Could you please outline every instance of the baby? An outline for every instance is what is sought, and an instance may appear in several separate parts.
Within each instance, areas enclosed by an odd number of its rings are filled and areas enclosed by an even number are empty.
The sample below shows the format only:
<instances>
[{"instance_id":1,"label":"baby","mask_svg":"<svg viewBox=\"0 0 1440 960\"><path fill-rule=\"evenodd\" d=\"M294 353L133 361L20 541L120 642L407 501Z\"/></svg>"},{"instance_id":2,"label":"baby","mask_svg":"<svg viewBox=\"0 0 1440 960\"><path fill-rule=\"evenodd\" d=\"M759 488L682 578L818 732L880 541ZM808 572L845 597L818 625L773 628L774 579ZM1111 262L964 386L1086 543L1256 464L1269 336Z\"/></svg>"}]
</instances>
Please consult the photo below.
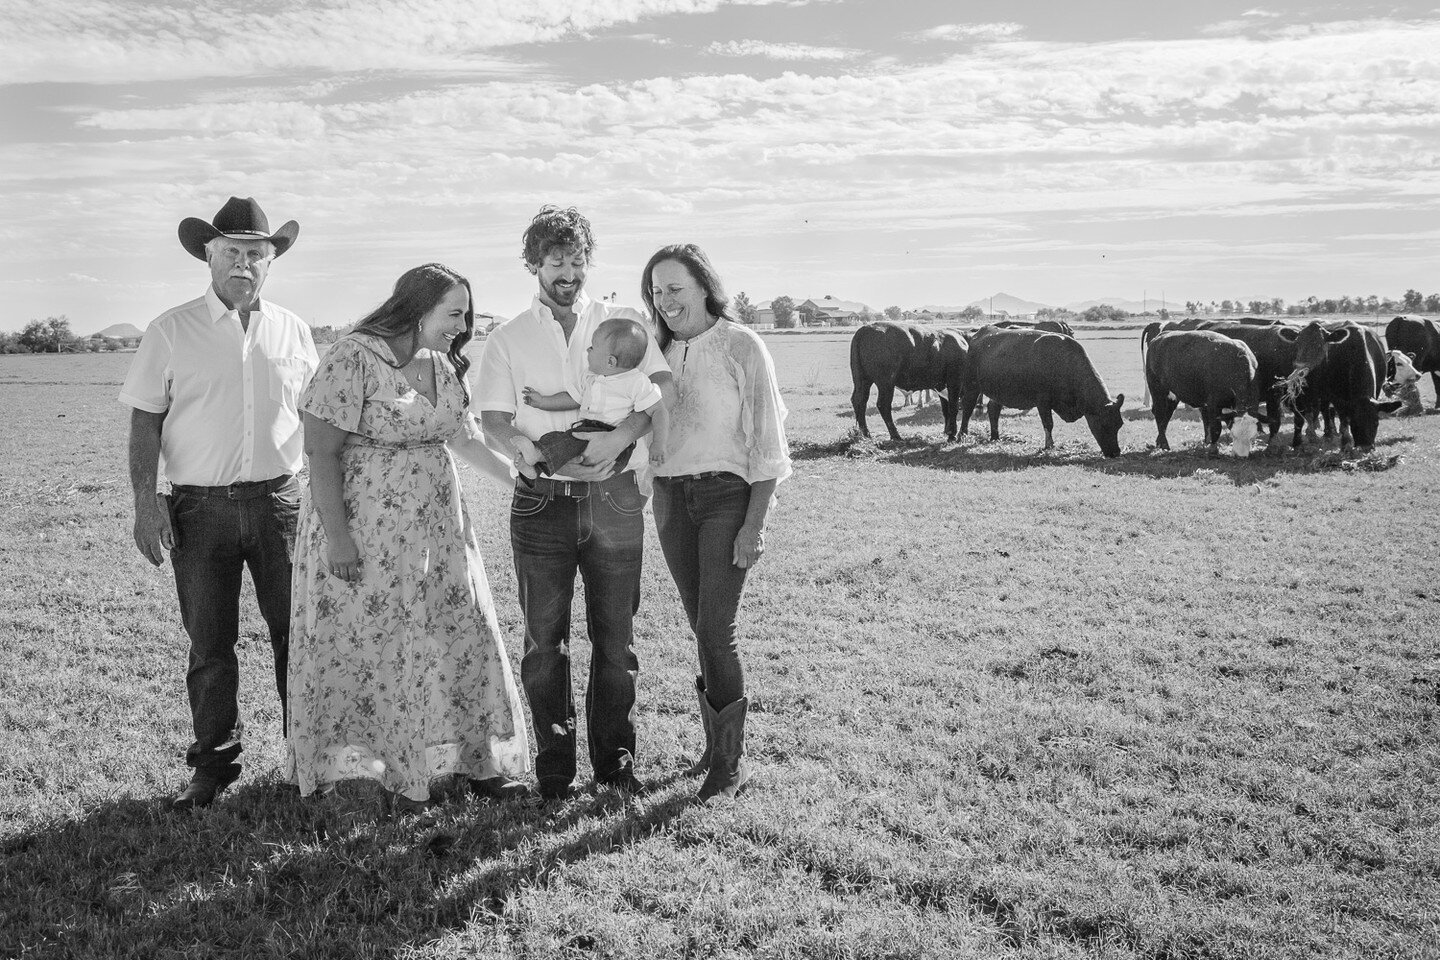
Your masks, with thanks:
<instances>
[{"instance_id":1,"label":"baby","mask_svg":"<svg viewBox=\"0 0 1440 960\"><path fill-rule=\"evenodd\" d=\"M585 452L587 441L575 437L576 433L609 431L635 411L647 412L651 417L653 432L650 444L650 463L663 463L668 417L659 389L638 367L645 355L648 345L648 334L639 322L625 317L612 317L598 326L587 350L587 373L578 399L566 392L545 395L528 386L522 392L525 404L547 411L580 410L580 419L567 431L551 431L536 442L544 458L532 465L538 474L551 475ZM633 449L633 443L616 458L617 471L625 466ZM530 480L522 470L521 479L528 484Z\"/></svg>"}]
</instances>

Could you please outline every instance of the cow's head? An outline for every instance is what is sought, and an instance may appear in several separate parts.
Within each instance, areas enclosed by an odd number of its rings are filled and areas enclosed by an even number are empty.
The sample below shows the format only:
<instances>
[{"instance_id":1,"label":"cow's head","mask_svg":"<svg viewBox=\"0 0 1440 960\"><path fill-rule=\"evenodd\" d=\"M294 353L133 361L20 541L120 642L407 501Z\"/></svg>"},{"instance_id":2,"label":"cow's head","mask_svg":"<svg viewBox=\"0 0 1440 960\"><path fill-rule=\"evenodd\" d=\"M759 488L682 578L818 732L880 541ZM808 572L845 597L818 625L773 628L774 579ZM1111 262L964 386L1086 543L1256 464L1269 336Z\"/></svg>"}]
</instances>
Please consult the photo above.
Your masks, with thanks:
<instances>
[{"instance_id":1,"label":"cow's head","mask_svg":"<svg viewBox=\"0 0 1440 960\"><path fill-rule=\"evenodd\" d=\"M1251 452L1253 443L1257 433L1256 420L1243 416L1236 419L1231 429L1232 447L1232 453L1238 457L1248 457Z\"/></svg>"},{"instance_id":2,"label":"cow's head","mask_svg":"<svg viewBox=\"0 0 1440 960\"><path fill-rule=\"evenodd\" d=\"M1086 413L1086 421L1104 456L1108 458L1118 457L1121 451L1118 434L1124 422L1121 412L1124 397L1123 393L1117 395L1114 400L1104 405L1098 413Z\"/></svg>"},{"instance_id":3,"label":"cow's head","mask_svg":"<svg viewBox=\"0 0 1440 960\"><path fill-rule=\"evenodd\" d=\"M1347 327L1328 331L1317 321L1312 321L1296 333L1295 339L1296 351L1293 371L1308 373L1325 361L1328 347L1342 343L1355 332L1355 328Z\"/></svg>"},{"instance_id":4,"label":"cow's head","mask_svg":"<svg viewBox=\"0 0 1440 960\"><path fill-rule=\"evenodd\" d=\"M1399 387L1418 381L1420 376L1413 363L1414 356L1398 350L1389 350L1388 365L1394 369L1388 379Z\"/></svg>"}]
</instances>

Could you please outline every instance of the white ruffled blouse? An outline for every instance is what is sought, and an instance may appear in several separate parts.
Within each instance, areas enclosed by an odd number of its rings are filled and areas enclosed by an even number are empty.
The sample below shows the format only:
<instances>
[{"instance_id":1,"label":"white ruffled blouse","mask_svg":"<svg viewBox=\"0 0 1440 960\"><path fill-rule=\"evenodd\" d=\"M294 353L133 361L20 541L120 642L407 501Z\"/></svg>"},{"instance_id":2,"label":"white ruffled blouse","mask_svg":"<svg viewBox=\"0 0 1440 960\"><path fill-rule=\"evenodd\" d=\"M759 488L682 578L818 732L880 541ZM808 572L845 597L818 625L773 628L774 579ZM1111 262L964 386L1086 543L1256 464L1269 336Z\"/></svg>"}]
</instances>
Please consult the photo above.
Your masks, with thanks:
<instances>
[{"instance_id":1,"label":"white ruffled blouse","mask_svg":"<svg viewBox=\"0 0 1440 960\"><path fill-rule=\"evenodd\" d=\"M674 340L664 352L677 386L677 399L670 411L670 424L664 463L654 469L655 476L681 476L718 471L733 472L751 483L767 480L783 481L791 474L791 461L783 424L788 412L780 393L772 359L759 336L741 324L722 319L706 331L688 341Z\"/></svg>"}]
</instances>

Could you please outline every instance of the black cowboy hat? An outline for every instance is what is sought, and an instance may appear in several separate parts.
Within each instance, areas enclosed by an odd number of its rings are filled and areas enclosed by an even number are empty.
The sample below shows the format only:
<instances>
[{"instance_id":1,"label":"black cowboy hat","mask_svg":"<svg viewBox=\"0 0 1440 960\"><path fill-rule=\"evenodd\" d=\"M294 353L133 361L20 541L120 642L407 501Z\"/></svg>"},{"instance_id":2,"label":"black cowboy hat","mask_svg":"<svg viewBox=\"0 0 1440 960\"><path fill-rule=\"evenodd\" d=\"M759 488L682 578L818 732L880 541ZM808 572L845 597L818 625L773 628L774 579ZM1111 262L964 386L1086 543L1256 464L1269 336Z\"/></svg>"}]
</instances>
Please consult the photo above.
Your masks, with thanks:
<instances>
[{"instance_id":1,"label":"black cowboy hat","mask_svg":"<svg viewBox=\"0 0 1440 960\"><path fill-rule=\"evenodd\" d=\"M233 239L254 240L268 240L274 245L276 258L286 252L296 239L299 228L295 220L288 221L271 235L265 214L254 198L240 198L231 196L210 223L193 217L182 220L178 228L178 236L183 247L195 258L205 260L205 246L210 240L222 235Z\"/></svg>"}]
</instances>

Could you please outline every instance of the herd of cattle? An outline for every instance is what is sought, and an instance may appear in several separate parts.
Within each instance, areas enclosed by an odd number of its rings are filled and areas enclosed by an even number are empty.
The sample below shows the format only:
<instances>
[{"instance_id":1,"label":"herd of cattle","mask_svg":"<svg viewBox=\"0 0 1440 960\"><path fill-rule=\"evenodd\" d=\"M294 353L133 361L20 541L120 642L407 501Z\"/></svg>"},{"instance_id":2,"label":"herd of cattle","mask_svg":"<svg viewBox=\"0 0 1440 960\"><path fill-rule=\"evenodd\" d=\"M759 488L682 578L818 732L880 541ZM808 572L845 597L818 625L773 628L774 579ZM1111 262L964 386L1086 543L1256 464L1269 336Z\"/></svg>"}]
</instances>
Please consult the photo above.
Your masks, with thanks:
<instances>
[{"instance_id":1,"label":"herd of cattle","mask_svg":"<svg viewBox=\"0 0 1440 960\"><path fill-rule=\"evenodd\" d=\"M1200 410L1207 447L1215 452L1223 425L1231 425L1234 453L1248 455L1257 422L1267 427L1272 450L1285 409L1295 414L1292 447L1302 446L1302 428L1312 439L1321 420L1328 438L1338 429L1342 448L1373 446L1382 412L1394 412L1402 401L1387 397L1387 388L1413 385L1421 373L1430 372L1440 410L1440 328L1430 319L1400 315L1387 324L1384 344L1371 328L1347 321L1292 324L1266 319L1156 321L1144 327L1139 340L1148 397L1157 427L1156 447L1169 450L1165 429L1180 402ZM876 406L893 440L900 440L892 416L895 391L937 391L948 440L968 432L969 421L982 398L987 398L991 440L998 440L1001 409L1036 409L1045 432L1045 450L1053 447L1053 414L1070 424L1083 416L1105 457L1119 456L1123 393L1112 397L1072 329L1061 320L1034 323L1002 322L972 330L926 328L888 321L859 327L851 341L852 404L860 434L869 437L865 414L872 385L877 388Z\"/></svg>"}]
</instances>

